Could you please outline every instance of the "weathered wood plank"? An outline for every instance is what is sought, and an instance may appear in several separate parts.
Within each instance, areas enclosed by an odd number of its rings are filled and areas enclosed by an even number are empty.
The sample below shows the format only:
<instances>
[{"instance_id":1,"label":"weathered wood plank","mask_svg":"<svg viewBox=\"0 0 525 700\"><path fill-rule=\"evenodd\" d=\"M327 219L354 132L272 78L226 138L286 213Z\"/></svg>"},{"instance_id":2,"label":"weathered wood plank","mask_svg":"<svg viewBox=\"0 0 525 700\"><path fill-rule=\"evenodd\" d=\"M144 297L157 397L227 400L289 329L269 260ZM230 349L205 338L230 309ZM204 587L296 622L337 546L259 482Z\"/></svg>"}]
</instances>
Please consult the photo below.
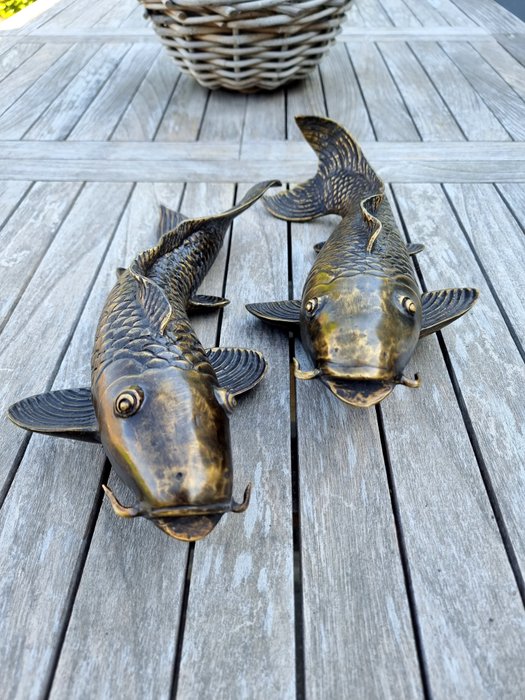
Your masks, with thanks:
<instances>
[{"instance_id":1,"label":"weathered wood plank","mask_svg":"<svg viewBox=\"0 0 525 700\"><path fill-rule=\"evenodd\" d=\"M134 94L160 50L157 45L139 45L131 47L96 97L85 111L83 115L69 135L68 139L77 141L92 140L106 140L111 136Z\"/></svg>"},{"instance_id":2,"label":"weathered wood plank","mask_svg":"<svg viewBox=\"0 0 525 700\"><path fill-rule=\"evenodd\" d=\"M42 262L28 284L23 296L2 332L2 347L0 351L0 365L4 380L0 389L1 411L19 397L45 390L78 315L84 299L85 288L94 275L129 191L129 184L86 184L51 243ZM4 486L19 447L25 438L23 432L5 420L0 426L0 442L3 458L0 468L0 490ZM79 236L79 220L82 221L82 230L89 231L90 235Z\"/></svg>"},{"instance_id":3,"label":"weathered wood plank","mask_svg":"<svg viewBox=\"0 0 525 700\"><path fill-rule=\"evenodd\" d=\"M99 448L85 445L71 452L68 442L35 435L30 441L0 512L0 555L3 575L0 584L0 605L2 624L0 655L4 662L2 686L9 697L41 698L53 666L55 649L62 632L67 599L74 580L100 474L100 466L91 469ZM6 382L2 384L2 413L12 400L47 387L51 384L57 365L79 317L88 291L118 220L130 188L122 185L87 185L54 240L2 335L1 365ZM12 464L25 438L22 431L4 422L1 427L3 477ZM77 236L79 216L92 234L88 236ZM98 225L102 216L106 226Z\"/></svg>"},{"instance_id":4,"label":"weathered wood plank","mask_svg":"<svg viewBox=\"0 0 525 700\"><path fill-rule=\"evenodd\" d=\"M0 245L2 249L2 295L0 301L0 329L4 326L51 243L60 225L73 203L79 191L79 183L37 183L18 207L16 211L0 233Z\"/></svg>"},{"instance_id":5,"label":"weathered wood plank","mask_svg":"<svg viewBox=\"0 0 525 700\"><path fill-rule=\"evenodd\" d=\"M123 115L111 139L120 141L141 140L148 141L153 140L165 111L169 100L180 76L180 72L175 63L162 51L157 57Z\"/></svg>"},{"instance_id":6,"label":"weathered wood plank","mask_svg":"<svg viewBox=\"0 0 525 700\"><path fill-rule=\"evenodd\" d=\"M471 28L478 26L475 21L468 16L464 11L454 4L453 0L426 0L426 3L432 7L452 25L455 26L468 26Z\"/></svg>"},{"instance_id":7,"label":"weathered wood plank","mask_svg":"<svg viewBox=\"0 0 525 700\"><path fill-rule=\"evenodd\" d=\"M20 96L27 90L68 50L67 46L44 46L25 61L2 82L0 94L0 115L12 106Z\"/></svg>"},{"instance_id":8,"label":"weathered wood plank","mask_svg":"<svg viewBox=\"0 0 525 700\"><path fill-rule=\"evenodd\" d=\"M442 27L448 26L448 22L440 11L427 2L421 2L417 0L402 0L409 8L423 26Z\"/></svg>"},{"instance_id":9,"label":"weathered wood plank","mask_svg":"<svg viewBox=\"0 0 525 700\"><path fill-rule=\"evenodd\" d=\"M517 60L513 57L494 40L489 40L474 46L478 52L506 82L509 85L518 93L522 99L525 98L525 67ZM521 43L525 44L525 41Z\"/></svg>"},{"instance_id":10,"label":"weathered wood plank","mask_svg":"<svg viewBox=\"0 0 525 700\"><path fill-rule=\"evenodd\" d=\"M345 26L338 40L355 43L369 43L373 41L393 41L426 40L439 41L443 40L456 41L475 41L490 37L488 30L478 26L440 26L434 27L430 26L408 27L368 27L364 28L360 26L350 27ZM31 36L32 40L39 41L38 37Z\"/></svg>"},{"instance_id":11,"label":"weathered wood plank","mask_svg":"<svg viewBox=\"0 0 525 700\"><path fill-rule=\"evenodd\" d=\"M411 10L408 5L404 0L380 0L383 9L394 26L405 27L421 27L422 23Z\"/></svg>"},{"instance_id":12,"label":"weathered wood plank","mask_svg":"<svg viewBox=\"0 0 525 700\"><path fill-rule=\"evenodd\" d=\"M174 141L191 141L197 139L208 97L209 91L201 86L188 75L181 75L166 110L154 140L167 142Z\"/></svg>"},{"instance_id":13,"label":"weathered wood plank","mask_svg":"<svg viewBox=\"0 0 525 700\"><path fill-rule=\"evenodd\" d=\"M522 34L496 34L495 37L500 44L517 60L519 61L522 66L525 65L525 45Z\"/></svg>"},{"instance_id":14,"label":"weathered wood plank","mask_svg":"<svg viewBox=\"0 0 525 700\"><path fill-rule=\"evenodd\" d=\"M169 698L170 687L185 569L186 547L171 540L146 521L123 521L116 517L108 503L104 501L94 532L53 681L51 698L69 698L83 694L87 688L96 696L140 698L150 695L159 698ZM117 231L63 364L82 367L82 382L89 383L90 352L98 315L107 294L114 283L116 267L130 263L136 254L156 241L156 226L160 202L178 210L182 187L145 185L139 184L136 188ZM120 497L128 503L132 497L115 475L111 475L110 485ZM96 457L99 468L105 462L100 449ZM62 371L57 380L63 383ZM87 647L91 650L90 654L84 654Z\"/></svg>"},{"instance_id":15,"label":"weathered wood plank","mask_svg":"<svg viewBox=\"0 0 525 700\"><path fill-rule=\"evenodd\" d=\"M2 228L13 212L17 209L31 184L31 181L11 181L13 182L6 181L0 189L0 229ZM0 231L0 236L2 235Z\"/></svg>"},{"instance_id":16,"label":"weathered wood plank","mask_svg":"<svg viewBox=\"0 0 525 700\"><path fill-rule=\"evenodd\" d=\"M512 13L493 0L454 0L452 1L472 19L482 26L492 31L512 31L516 29L523 29L524 23Z\"/></svg>"},{"instance_id":17,"label":"weathered wood plank","mask_svg":"<svg viewBox=\"0 0 525 700\"><path fill-rule=\"evenodd\" d=\"M464 44L446 41L441 44L448 55L454 60L467 79L513 138L521 140L525 137L525 104L514 91L488 63L482 59L478 52L471 46Z\"/></svg>"},{"instance_id":18,"label":"weathered wood plank","mask_svg":"<svg viewBox=\"0 0 525 700\"><path fill-rule=\"evenodd\" d=\"M295 115L320 114L326 114L326 108L322 85L320 77L319 69L315 69L305 80L300 83L292 83L287 89L287 138L291 141L302 141L302 136L296 125L295 120Z\"/></svg>"},{"instance_id":19,"label":"weathered wood plank","mask_svg":"<svg viewBox=\"0 0 525 700\"><path fill-rule=\"evenodd\" d=\"M8 160L48 160L65 161L74 160L79 163L85 160L105 160L116 163L130 161L133 157L138 164L158 161L191 160L193 155L198 162L208 157L210 161L223 160L233 160L238 150L238 144L231 142L195 142L175 139L170 143L158 142L150 143L141 141L115 142L86 141L76 143L72 141L53 143L41 141L6 141L2 143L2 155ZM400 163L404 158L416 162L439 162L443 160L462 160L476 162L495 160L518 162L525 158L525 144L518 142L486 142L481 150L479 143L455 142L434 143L430 142L378 142L362 140L361 145L375 165ZM288 126L296 132L297 139L287 141L277 140L259 141L248 139L249 145L243 146L240 159L261 161L268 159L279 159L285 168L287 163L315 161L315 156L302 137L292 116ZM298 105L297 113L301 112Z\"/></svg>"},{"instance_id":20,"label":"weathered wood plank","mask_svg":"<svg viewBox=\"0 0 525 700\"><path fill-rule=\"evenodd\" d=\"M258 145L262 142L272 142L276 140L284 143L285 135L285 122L284 118L285 102L285 91L274 91L270 92L249 94L247 98L245 122L242 138L242 147L249 152L253 143ZM260 177L265 177L262 173Z\"/></svg>"},{"instance_id":21,"label":"weathered wood plank","mask_svg":"<svg viewBox=\"0 0 525 700\"><path fill-rule=\"evenodd\" d=\"M328 116L345 125L358 140L374 140L374 133L355 73L344 45L339 43L335 45L320 65L320 69Z\"/></svg>"},{"instance_id":22,"label":"weathered wood plank","mask_svg":"<svg viewBox=\"0 0 525 700\"><path fill-rule=\"evenodd\" d=\"M377 139L381 141L419 141L420 137L416 129L397 88L380 54L375 46L370 44L359 44L354 47L349 45L349 53L360 83Z\"/></svg>"},{"instance_id":23,"label":"weathered wood plank","mask_svg":"<svg viewBox=\"0 0 525 700\"><path fill-rule=\"evenodd\" d=\"M16 44L29 41L36 44L57 43L106 43L110 44L121 43L157 43L158 41L154 33L145 28L136 27L112 29L107 27L81 28L56 28L51 26L50 28L43 27L27 34L21 34L13 32L6 32L6 36L12 38Z\"/></svg>"},{"instance_id":24,"label":"weathered wood plank","mask_svg":"<svg viewBox=\"0 0 525 700\"><path fill-rule=\"evenodd\" d=\"M240 93L234 93L226 91L211 91L199 135L199 141L240 143L246 111L247 95ZM223 118L216 118L219 113Z\"/></svg>"},{"instance_id":25,"label":"weathered wood plank","mask_svg":"<svg viewBox=\"0 0 525 700\"><path fill-rule=\"evenodd\" d=\"M523 228L525 228L525 189L522 183L498 183L497 188L509 207L517 218Z\"/></svg>"},{"instance_id":26,"label":"weathered wood plank","mask_svg":"<svg viewBox=\"0 0 525 700\"><path fill-rule=\"evenodd\" d=\"M493 114L456 65L437 43L424 42L411 42L410 46L429 75L434 84L469 140L476 141L504 141L510 138L507 132Z\"/></svg>"},{"instance_id":27,"label":"weathered wood plank","mask_svg":"<svg viewBox=\"0 0 525 700\"><path fill-rule=\"evenodd\" d=\"M397 45L382 42L378 46L390 70L423 141L461 141L464 137L443 99L432 84L414 55L405 44Z\"/></svg>"},{"instance_id":28,"label":"weathered wood plank","mask_svg":"<svg viewBox=\"0 0 525 700\"><path fill-rule=\"evenodd\" d=\"M237 157L238 145L226 142L209 144L124 142L87 142L82 144L73 142L3 142L0 164L0 179L29 179L71 181L85 180L98 181L125 181L131 179L142 181L209 182L251 181L266 174L275 172L275 159L281 159L282 178L295 181L311 174L316 159L303 142L268 142L264 144L249 141L243 146L241 158ZM482 149L475 143L386 143L362 142L363 147L373 166L385 180L395 182L493 182L522 182L525 177L523 143L486 142ZM290 137L301 139L299 130L290 124Z\"/></svg>"},{"instance_id":29,"label":"weathered wood plank","mask_svg":"<svg viewBox=\"0 0 525 700\"><path fill-rule=\"evenodd\" d=\"M525 279L523 273L525 266L525 239L519 226L501 199L493 186L475 184L447 185L446 190L472 243L481 262L486 270L522 345L525 349Z\"/></svg>"},{"instance_id":30,"label":"weathered wood plank","mask_svg":"<svg viewBox=\"0 0 525 700\"><path fill-rule=\"evenodd\" d=\"M417 391L400 388L382 405L382 411L412 586L430 690L435 698L466 697L519 697L514 693L524 680L518 659L525 640L525 621L516 583L500 536L436 338L432 337L421 342L407 371L419 371L424 383ZM459 324L453 331L459 335L461 331ZM484 365L476 367L479 375Z\"/></svg>"},{"instance_id":31,"label":"weathered wood plank","mask_svg":"<svg viewBox=\"0 0 525 700\"><path fill-rule=\"evenodd\" d=\"M26 92L7 110L0 116L0 128L3 138L10 139L21 138L39 118L49 105L54 102L57 97L60 101L60 93L68 89L68 85L93 57L97 50L97 45L74 45L58 60L49 69L40 79L36 80Z\"/></svg>"},{"instance_id":32,"label":"weathered wood plank","mask_svg":"<svg viewBox=\"0 0 525 700\"><path fill-rule=\"evenodd\" d=\"M38 43L28 43L27 38L25 41L13 45L12 42L6 43L6 39L2 41L0 55L0 81L6 79L9 74L20 66L40 48Z\"/></svg>"},{"instance_id":33,"label":"weathered wood plank","mask_svg":"<svg viewBox=\"0 0 525 700\"><path fill-rule=\"evenodd\" d=\"M515 378L523 375L523 362L481 270L453 214L443 191L438 185L396 185L395 190L410 237L422 241L427 247L420 260L426 284L431 289L469 284L480 289L480 299L475 308L463 319L443 331L449 357L458 381L470 422L507 529L520 566L525 570L525 540L524 514L522 505L525 494L523 456L525 449L524 408ZM489 653L497 642L495 638L488 645Z\"/></svg>"},{"instance_id":34,"label":"weathered wood plank","mask_svg":"<svg viewBox=\"0 0 525 700\"><path fill-rule=\"evenodd\" d=\"M359 6L360 17L365 27L388 26L392 26L393 23L381 5L379 0L367 0L359 2L358 8Z\"/></svg>"},{"instance_id":35,"label":"weathered wood plank","mask_svg":"<svg viewBox=\"0 0 525 700\"><path fill-rule=\"evenodd\" d=\"M126 50L126 46L102 46L58 96L25 134L23 138L31 140L61 140L67 137L120 61Z\"/></svg>"}]
</instances>

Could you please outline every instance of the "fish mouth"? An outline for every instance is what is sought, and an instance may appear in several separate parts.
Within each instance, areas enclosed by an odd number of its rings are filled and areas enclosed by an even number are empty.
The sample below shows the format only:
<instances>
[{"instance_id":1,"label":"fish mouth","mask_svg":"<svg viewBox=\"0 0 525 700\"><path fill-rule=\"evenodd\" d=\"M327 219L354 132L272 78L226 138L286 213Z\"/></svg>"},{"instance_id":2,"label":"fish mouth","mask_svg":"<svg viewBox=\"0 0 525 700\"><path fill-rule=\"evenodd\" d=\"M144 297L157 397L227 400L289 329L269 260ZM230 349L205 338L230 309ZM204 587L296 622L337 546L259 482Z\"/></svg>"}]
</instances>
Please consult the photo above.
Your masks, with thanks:
<instances>
[{"instance_id":1,"label":"fish mouth","mask_svg":"<svg viewBox=\"0 0 525 700\"><path fill-rule=\"evenodd\" d=\"M397 383L391 381L371 380L366 379L356 380L349 378L340 378L322 374L319 377L323 383L337 398L345 403L356 407L363 408L371 407L384 399L392 392Z\"/></svg>"},{"instance_id":2,"label":"fish mouth","mask_svg":"<svg viewBox=\"0 0 525 700\"><path fill-rule=\"evenodd\" d=\"M184 516L166 519L153 519L153 523L165 533L169 536L180 541L193 542L200 540L207 536L214 528L221 518L223 513L215 515L199 516Z\"/></svg>"},{"instance_id":3,"label":"fish mouth","mask_svg":"<svg viewBox=\"0 0 525 700\"><path fill-rule=\"evenodd\" d=\"M331 367L324 367L317 375L336 397L345 403L355 406L365 408L375 405L387 397L399 383L412 389L420 386L418 375L411 379L401 374L393 377L389 371L381 368L365 366L348 370L343 373Z\"/></svg>"},{"instance_id":4,"label":"fish mouth","mask_svg":"<svg viewBox=\"0 0 525 700\"><path fill-rule=\"evenodd\" d=\"M104 484L102 487L116 515L125 518L143 517L154 522L157 527L173 538L189 542L203 539L214 527L225 512L243 513L248 507L251 494L251 484L247 485L242 502L238 503L232 499L228 501L205 504L188 504L154 507L149 504L142 502L134 506L125 506L121 504L108 486Z\"/></svg>"}]
</instances>

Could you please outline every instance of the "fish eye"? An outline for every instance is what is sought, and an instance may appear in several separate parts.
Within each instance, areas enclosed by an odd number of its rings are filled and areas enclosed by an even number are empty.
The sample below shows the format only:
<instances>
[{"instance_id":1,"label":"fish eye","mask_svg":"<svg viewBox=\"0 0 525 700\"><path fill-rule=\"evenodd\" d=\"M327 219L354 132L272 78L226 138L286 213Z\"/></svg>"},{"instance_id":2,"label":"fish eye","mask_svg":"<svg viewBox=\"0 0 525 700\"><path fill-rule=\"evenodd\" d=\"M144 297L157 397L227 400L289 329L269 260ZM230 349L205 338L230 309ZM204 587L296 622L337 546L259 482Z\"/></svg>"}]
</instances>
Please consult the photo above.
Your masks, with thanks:
<instances>
[{"instance_id":1,"label":"fish eye","mask_svg":"<svg viewBox=\"0 0 525 700\"><path fill-rule=\"evenodd\" d=\"M318 307L319 303L318 299L315 297L306 302L305 307L305 311L308 316L312 316L314 314Z\"/></svg>"},{"instance_id":2,"label":"fish eye","mask_svg":"<svg viewBox=\"0 0 525 700\"><path fill-rule=\"evenodd\" d=\"M415 302L409 297L405 296L400 298L401 305L405 311L411 315L415 315L417 308Z\"/></svg>"},{"instance_id":3,"label":"fish eye","mask_svg":"<svg viewBox=\"0 0 525 700\"><path fill-rule=\"evenodd\" d=\"M144 399L144 393L140 387L134 386L127 389L120 393L115 400L114 407L114 411L117 416L124 418L130 417L138 411Z\"/></svg>"}]
</instances>

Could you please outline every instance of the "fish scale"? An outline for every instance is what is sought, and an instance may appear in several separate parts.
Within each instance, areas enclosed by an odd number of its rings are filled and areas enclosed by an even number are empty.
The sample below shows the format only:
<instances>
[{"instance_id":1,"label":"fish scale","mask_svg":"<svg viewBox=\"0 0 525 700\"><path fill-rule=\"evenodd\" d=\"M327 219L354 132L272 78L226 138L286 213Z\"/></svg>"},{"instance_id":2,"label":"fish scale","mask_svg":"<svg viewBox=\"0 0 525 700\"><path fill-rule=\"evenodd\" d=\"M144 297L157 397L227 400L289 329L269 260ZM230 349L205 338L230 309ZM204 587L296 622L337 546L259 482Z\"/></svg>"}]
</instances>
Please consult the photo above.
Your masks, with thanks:
<instances>
[{"instance_id":1,"label":"fish scale","mask_svg":"<svg viewBox=\"0 0 525 700\"><path fill-rule=\"evenodd\" d=\"M339 277L349 277L360 274L385 275L404 279L412 288L417 289L412 266L406 247L399 234L388 202L384 199L375 215L381 220L383 227L371 253L367 252L367 245L370 235L370 227L364 222L360 211L356 211L353 215L345 216L322 248L307 278L305 290L319 273L329 279Z\"/></svg>"},{"instance_id":2,"label":"fish scale","mask_svg":"<svg viewBox=\"0 0 525 700\"><path fill-rule=\"evenodd\" d=\"M140 271L166 294L171 307L171 315L164 333L154 333L144 314L138 298L139 283L133 275L127 272L122 275L109 296L98 326L92 364L93 377L95 381L108 363L122 359L140 360L147 368L162 361L189 369L196 368L213 375L213 369L206 358L205 350L194 332L186 311L188 300L200 284L212 265L223 242L226 230L221 231L214 228L211 232L197 231L182 242L179 247L167 254L154 247L150 256L143 254L140 258Z\"/></svg>"}]
</instances>

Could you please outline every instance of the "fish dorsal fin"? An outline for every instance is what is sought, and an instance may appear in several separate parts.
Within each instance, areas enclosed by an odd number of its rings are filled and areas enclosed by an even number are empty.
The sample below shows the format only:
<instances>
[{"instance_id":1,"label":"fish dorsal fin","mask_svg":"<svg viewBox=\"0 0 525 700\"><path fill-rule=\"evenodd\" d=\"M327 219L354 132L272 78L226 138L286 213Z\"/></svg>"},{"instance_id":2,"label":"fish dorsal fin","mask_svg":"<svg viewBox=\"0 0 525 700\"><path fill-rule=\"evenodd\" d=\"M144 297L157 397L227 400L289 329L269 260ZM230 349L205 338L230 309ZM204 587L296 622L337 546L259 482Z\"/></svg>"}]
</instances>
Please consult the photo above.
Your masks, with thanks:
<instances>
[{"instance_id":1,"label":"fish dorsal fin","mask_svg":"<svg viewBox=\"0 0 525 700\"><path fill-rule=\"evenodd\" d=\"M360 206L362 215L364 220L368 225L371 230L366 249L368 253L372 252L374 244L382 230L382 223L374 214L377 210L383 199L383 194L375 194L361 201Z\"/></svg>"},{"instance_id":2,"label":"fish dorsal fin","mask_svg":"<svg viewBox=\"0 0 525 700\"><path fill-rule=\"evenodd\" d=\"M177 212L162 205L160 207L160 215L157 233L159 238L168 232L174 229L183 221L188 218L180 212Z\"/></svg>"},{"instance_id":3,"label":"fish dorsal fin","mask_svg":"<svg viewBox=\"0 0 525 700\"><path fill-rule=\"evenodd\" d=\"M426 336L439 330L463 315L474 305L479 296L479 290L472 288L450 288L428 292L422 295L421 299L422 307L422 321L420 337Z\"/></svg>"},{"instance_id":4,"label":"fish dorsal fin","mask_svg":"<svg viewBox=\"0 0 525 700\"><path fill-rule=\"evenodd\" d=\"M94 442L99 442L98 433L99 429L92 401L91 391L89 387L69 389L48 392L25 398L10 406L8 410L8 415L11 421L20 427L30 431L85 441Z\"/></svg>"},{"instance_id":5,"label":"fish dorsal fin","mask_svg":"<svg viewBox=\"0 0 525 700\"><path fill-rule=\"evenodd\" d=\"M301 301L299 300L284 300L282 301L257 303L245 305L248 311L268 324L277 326L293 332L299 330Z\"/></svg>"},{"instance_id":6,"label":"fish dorsal fin","mask_svg":"<svg viewBox=\"0 0 525 700\"><path fill-rule=\"evenodd\" d=\"M206 350L208 359L216 374L220 386L228 390L233 396L244 393L255 387L262 380L267 368L267 364L262 354L254 350L239 348L223 348L219 347Z\"/></svg>"},{"instance_id":7,"label":"fish dorsal fin","mask_svg":"<svg viewBox=\"0 0 525 700\"><path fill-rule=\"evenodd\" d=\"M171 306L164 292L157 284L146 277L141 276L137 279L138 285L137 297L149 322L156 331L161 334L164 333L166 326L170 319L172 311Z\"/></svg>"}]
</instances>

